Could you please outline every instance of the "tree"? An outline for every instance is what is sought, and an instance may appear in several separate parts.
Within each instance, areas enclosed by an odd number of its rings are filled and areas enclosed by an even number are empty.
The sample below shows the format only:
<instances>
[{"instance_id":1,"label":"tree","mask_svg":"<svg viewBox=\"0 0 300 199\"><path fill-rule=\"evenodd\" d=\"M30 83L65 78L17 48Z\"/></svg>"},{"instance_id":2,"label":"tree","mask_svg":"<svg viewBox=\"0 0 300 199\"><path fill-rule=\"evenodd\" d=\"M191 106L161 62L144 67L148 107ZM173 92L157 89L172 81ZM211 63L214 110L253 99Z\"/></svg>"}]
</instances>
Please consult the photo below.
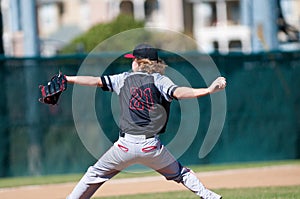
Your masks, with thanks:
<instances>
[{"instance_id":1,"label":"tree","mask_svg":"<svg viewBox=\"0 0 300 199\"><path fill-rule=\"evenodd\" d=\"M116 19L109 23L98 24L91 28L86 32L71 41L71 43L67 45L61 50L61 54L80 53L84 53L92 51L98 44L112 36L124 31L137 28L141 28L145 26L143 21L135 21L133 17L129 15L121 15L116 18ZM122 41L125 42L129 42L127 41ZM110 44L113 45L115 44Z\"/></svg>"}]
</instances>

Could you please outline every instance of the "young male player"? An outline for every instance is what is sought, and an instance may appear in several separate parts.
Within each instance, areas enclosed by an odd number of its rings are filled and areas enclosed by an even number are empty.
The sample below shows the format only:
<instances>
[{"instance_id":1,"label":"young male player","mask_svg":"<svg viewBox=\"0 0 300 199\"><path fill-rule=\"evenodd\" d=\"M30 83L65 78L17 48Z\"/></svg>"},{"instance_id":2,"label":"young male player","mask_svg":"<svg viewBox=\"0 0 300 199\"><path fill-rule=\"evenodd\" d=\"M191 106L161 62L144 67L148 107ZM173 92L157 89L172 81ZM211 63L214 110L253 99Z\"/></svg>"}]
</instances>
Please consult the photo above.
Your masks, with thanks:
<instances>
[{"instance_id":1,"label":"young male player","mask_svg":"<svg viewBox=\"0 0 300 199\"><path fill-rule=\"evenodd\" d=\"M85 76L66 76L67 82L70 83L91 86L99 86L105 91L115 92L119 97L121 111L119 125L120 129L119 138L114 144L94 165L89 167L85 174L68 197L68 199L89 199L101 185L127 167L133 164L142 164L153 169L164 176L168 180L173 180L182 184L201 198L204 199L219 199L223 197L209 190L202 184L191 170L181 165L160 142L159 134L164 133L168 118L171 103L173 99L196 98L214 93L218 91L223 90L226 86L226 81L224 77L219 77L207 88L199 88L181 87L175 84L167 77L163 75L166 65L158 58L158 50L147 44L140 44L134 49L132 54L125 55L125 58L129 58L133 59L132 66L132 72L126 72L114 75L106 75L101 77Z\"/></svg>"}]
</instances>

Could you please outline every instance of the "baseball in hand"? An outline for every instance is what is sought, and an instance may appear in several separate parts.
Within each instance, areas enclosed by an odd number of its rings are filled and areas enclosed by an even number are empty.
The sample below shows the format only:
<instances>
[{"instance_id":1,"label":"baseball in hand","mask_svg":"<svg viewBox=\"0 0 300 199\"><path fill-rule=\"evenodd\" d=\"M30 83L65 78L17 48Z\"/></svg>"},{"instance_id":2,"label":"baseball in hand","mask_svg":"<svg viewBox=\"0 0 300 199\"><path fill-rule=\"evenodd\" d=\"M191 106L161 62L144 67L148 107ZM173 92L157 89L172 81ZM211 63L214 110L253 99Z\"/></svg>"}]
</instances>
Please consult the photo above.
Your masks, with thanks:
<instances>
[{"instance_id":1,"label":"baseball in hand","mask_svg":"<svg viewBox=\"0 0 300 199\"><path fill-rule=\"evenodd\" d=\"M214 93L224 89L226 86L226 79L223 77L219 77L210 85L209 89L210 93Z\"/></svg>"},{"instance_id":2,"label":"baseball in hand","mask_svg":"<svg viewBox=\"0 0 300 199\"><path fill-rule=\"evenodd\" d=\"M224 88L226 87L226 79L224 77L221 77L217 78L219 88L223 89Z\"/></svg>"}]
</instances>

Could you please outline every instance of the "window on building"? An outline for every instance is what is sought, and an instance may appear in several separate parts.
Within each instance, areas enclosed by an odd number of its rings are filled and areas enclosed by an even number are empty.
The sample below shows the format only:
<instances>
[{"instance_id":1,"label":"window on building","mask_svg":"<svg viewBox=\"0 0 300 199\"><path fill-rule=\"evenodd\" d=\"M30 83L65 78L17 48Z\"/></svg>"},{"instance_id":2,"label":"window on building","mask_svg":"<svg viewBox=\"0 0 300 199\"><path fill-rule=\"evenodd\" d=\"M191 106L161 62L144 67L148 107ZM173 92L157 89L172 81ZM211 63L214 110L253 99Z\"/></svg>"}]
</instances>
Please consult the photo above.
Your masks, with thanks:
<instances>
[{"instance_id":1,"label":"window on building","mask_svg":"<svg viewBox=\"0 0 300 199\"><path fill-rule=\"evenodd\" d=\"M146 19L149 19L147 20L151 19L152 16L154 11L158 10L158 1L156 0L146 0L144 4L145 14Z\"/></svg>"},{"instance_id":2,"label":"window on building","mask_svg":"<svg viewBox=\"0 0 300 199\"><path fill-rule=\"evenodd\" d=\"M191 36L192 36L194 30L193 29L194 17L193 19L194 15L193 4L190 2L184 1L183 4L184 21L184 27L185 33Z\"/></svg>"},{"instance_id":3,"label":"window on building","mask_svg":"<svg viewBox=\"0 0 300 199\"><path fill-rule=\"evenodd\" d=\"M206 12L202 15L205 15L205 26L216 26L218 22L226 22L222 20L227 20L226 23L230 25L235 24L240 24L240 11L240 0L225 0L221 1L217 0L203 0L202 5L203 12ZM217 17L224 16L224 19L219 18ZM223 3L225 3L225 6L223 6Z\"/></svg>"},{"instance_id":4,"label":"window on building","mask_svg":"<svg viewBox=\"0 0 300 199\"><path fill-rule=\"evenodd\" d=\"M120 10L121 14L124 14L133 16L134 14L134 10L133 3L130 1L122 1L120 4Z\"/></svg>"},{"instance_id":5,"label":"window on building","mask_svg":"<svg viewBox=\"0 0 300 199\"><path fill-rule=\"evenodd\" d=\"M219 52L219 45L218 41L214 41L212 42L213 46L214 52Z\"/></svg>"},{"instance_id":6,"label":"window on building","mask_svg":"<svg viewBox=\"0 0 300 199\"><path fill-rule=\"evenodd\" d=\"M227 16L227 20L229 25L236 24L240 24L240 2L236 0L237 1L228 1L226 2Z\"/></svg>"},{"instance_id":7,"label":"window on building","mask_svg":"<svg viewBox=\"0 0 300 199\"><path fill-rule=\"evenodd\" d=\"M56 31L60 24L60 14L59 7L54 3L50 4L44 4L40 6L38 14L40 30L44 32L41 33L47 35Z\"/></svg>"},{"instance_id":8,"label":"window on building","mask_svg":"<svg viewBox=\"0 0 300 199\"><path fill-rule=\"evenodd\" d=\"M56 3L57 5L58 11L60 16L62 16L64 14L65 10L65 6L63 2L58 2Z\"/></svg>"},{"instance_id":9,"label":"window on building","mask_svg":"<svg viewBox=\"0 0 300 199\"><path fill-rule=\"evenodd\" d=\"M217 22L217 13L216 2L206 2L202 4L202 8L201 11L202 12L205 19L204 20L204 25L207 26L216 26Z\"/></svg>"},{"instance_id":10,"label":"window on building","mask_svg":"<svg viewBox=\"0 0 300 199\"><path fill-rule=\"evenodd\" d=\"M232 51L241 51L242 49L242 42L239 40L231 40L233 41L229 41L229 50Z\"/></svg>"}]
</instances>

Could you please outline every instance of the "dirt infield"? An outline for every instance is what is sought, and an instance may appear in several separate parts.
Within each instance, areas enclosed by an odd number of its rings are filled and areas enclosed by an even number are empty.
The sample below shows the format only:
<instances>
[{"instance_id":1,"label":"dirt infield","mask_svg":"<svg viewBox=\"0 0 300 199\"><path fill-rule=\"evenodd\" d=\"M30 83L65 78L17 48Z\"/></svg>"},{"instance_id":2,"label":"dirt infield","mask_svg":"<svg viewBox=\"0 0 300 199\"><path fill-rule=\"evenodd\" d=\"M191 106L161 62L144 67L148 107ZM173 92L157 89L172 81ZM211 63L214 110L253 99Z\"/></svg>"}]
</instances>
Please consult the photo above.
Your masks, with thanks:
<instances>
[{"instance_id":1,"label":"dirt infield","mask_svg":"<svg viewBox=\"0 0 300 199\"><path fill-rule=\"evenodd\" d=\"M225 188L257 187L268 186L285 186L300 185L300 165L284 165L282 166L274 166L258 168L242 169L228 170L196 173L200 179L207 187L212 189ZM123 179L112 179L104 185L96 192L95 196L99 197L103 196L122 195L159 192L166 192L170 191L187 190L183 186L174 182L167 181L161 176L156 176L152 177L147 177ZM39 198L48 199L63 199L72 190L76 183L67 183L65 184L44 185L32 186L27 186L15 188L10 188L0 189L0 198L3 199L41 199Z\"/></svg>"}]
</instances>

